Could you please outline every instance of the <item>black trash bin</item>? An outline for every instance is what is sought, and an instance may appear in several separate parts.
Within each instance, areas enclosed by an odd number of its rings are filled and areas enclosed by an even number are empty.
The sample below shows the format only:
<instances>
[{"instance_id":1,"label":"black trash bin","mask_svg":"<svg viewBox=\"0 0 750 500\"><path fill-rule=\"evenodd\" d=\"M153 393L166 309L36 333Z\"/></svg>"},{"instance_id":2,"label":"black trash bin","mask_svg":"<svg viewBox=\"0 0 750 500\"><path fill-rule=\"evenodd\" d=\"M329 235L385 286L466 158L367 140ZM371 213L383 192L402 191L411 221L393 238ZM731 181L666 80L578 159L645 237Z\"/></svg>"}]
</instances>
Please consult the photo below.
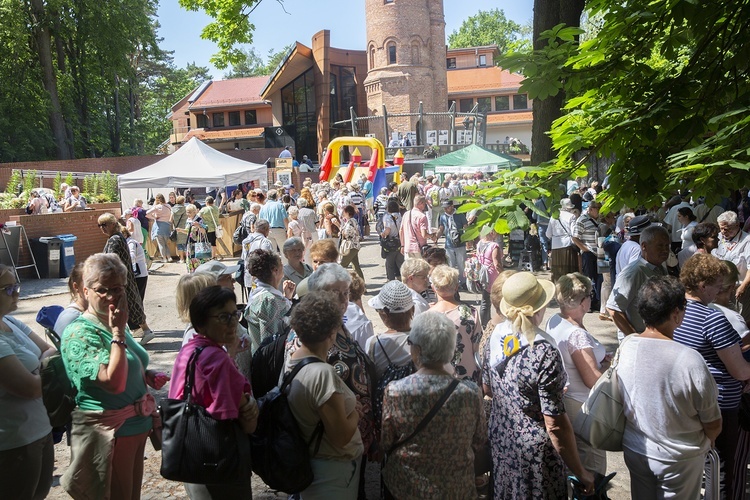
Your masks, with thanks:
<instances>
[{"instance_id":1,"label":"black trash bin","mask_svg":"<svg viewBox=\"0 0 750 500\"><path fill-rule=\"evenodd\" d=\"M31 248L41 278L61 278L61 253L63 241L59 238L55 237L43 237L30 240Z\"/></svg>"}]
</instances>

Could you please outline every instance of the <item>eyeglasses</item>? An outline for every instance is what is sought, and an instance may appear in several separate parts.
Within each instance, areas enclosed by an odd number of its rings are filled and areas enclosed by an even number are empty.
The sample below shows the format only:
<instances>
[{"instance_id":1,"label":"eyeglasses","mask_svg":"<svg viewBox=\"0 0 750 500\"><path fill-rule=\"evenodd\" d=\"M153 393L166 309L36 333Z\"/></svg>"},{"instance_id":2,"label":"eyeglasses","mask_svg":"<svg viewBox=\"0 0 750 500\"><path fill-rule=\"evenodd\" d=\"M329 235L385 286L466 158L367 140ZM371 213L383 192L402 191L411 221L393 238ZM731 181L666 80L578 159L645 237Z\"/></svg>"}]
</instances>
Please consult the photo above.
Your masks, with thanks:
<instances>
[{"instance_id":1,"label":"eyeglasses","mask_svg":"<svg viewBox=\"0 0 750 500\"><path fill-rule=\"evenodd\" d=\"M412 346L418 346L418 344L414 343L410 337L407 337L407 341L406 339L407 345Z\"/></svg>"},{"instance_id":2,"label":"eyeglasses","mask_svg":"<svg viewBox=\"0 0 750 500\"><path fill-rule=\"evenodd\" d=\"M101 297L107 297L112 298L120 295L124 292L125 288L124 286L117 286L108 288L106 287L101 287L94 289L94 292Z\"/></svg>"},{"instance_id":3,"label":"eyeglasses","mask_svg":"<svg viewBox=\"0 0 750 500\"><path fill-rule=\"evenodd\" d=\"M216 319L220 322L227 325L231 324L232 320L239 320L243 311L237 310L230 313L223 313L215 315L209 316Z\"/></svg>"},{"instance_id":4,"label":"eyeglasses","mask_svg":"<svg viewBox=\"0 0 750 500\"><path fill-rule=\"evenodd\" d=\"M108 223L100 223L102 224L98 224L96 225L100 228L104 228L107 227Z\"/></svg>"},{"instance_id":5,"label":"eyeglasses","mask_svg":"<svg viewBox=\"0 0 750 500\"><path fill-rule=\"evenodd\" d=\"M20 283L16 283L9 285L2 287L2 288L8 296L12 296L12 295L20 292L21 287Z\"/></svg>"}]
</instances>

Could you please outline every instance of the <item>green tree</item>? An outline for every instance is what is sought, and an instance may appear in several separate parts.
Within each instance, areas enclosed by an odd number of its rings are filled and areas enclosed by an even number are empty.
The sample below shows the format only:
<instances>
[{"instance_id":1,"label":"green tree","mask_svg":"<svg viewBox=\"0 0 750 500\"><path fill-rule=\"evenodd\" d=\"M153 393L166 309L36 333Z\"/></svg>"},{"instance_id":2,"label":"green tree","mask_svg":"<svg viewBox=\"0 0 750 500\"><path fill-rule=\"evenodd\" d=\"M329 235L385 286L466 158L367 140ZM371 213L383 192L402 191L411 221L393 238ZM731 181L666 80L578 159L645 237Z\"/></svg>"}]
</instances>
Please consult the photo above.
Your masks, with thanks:
<instances>
[{"instance_id":1,"label":"green tree","mask_svg":"<svg viewBox=\"0 0 750 500\"><path fill-rule=\"evenodd\" d=\"M477 203L486 210L482 223L508 228L508 213L537 195L555 193L561 181L587 172L586 161L595 156L615 158L609 169L610 187L602 193L606 208L657 204L677 189L692 189L696 196L706 196L709 202L745 183L750 166L750 151L747 147L750 127L750 48L746 43L746 28L750 23L750 3L746 0L695 2L688 0L636 0L621 5L602 0L589 0L588 15L604 17L598 34L579 45L576 40L581 30L559 26L544 33L544 46L529 57L514 60L527 77L522 88L533 97L566 93L565 114L555 121L550 133L556 154L554 160L539 167L526 168L504 175L477 192Z\"/></svg>"},{"instance_id":2,"label":"green tree","mask_svg":"<svg viewBox=\"0 0 750 500\"><path fill-rule=\"evenodd\" d=\"M449 35L448 42L450 48L458 48L493 45L497 45L500 54L505 54L509 52L528 52L531 48L531 27L527 25L522 25L506 18L504 11L498 8L487 11L480 10L477 14L466 19L458 29Z\"/></svg>"},{"instance_id":3,"label":"green tree","mask_svg":"<svg viewBox=\"0 0 750 500\"><path fill-rule=\"evenodd\" d=\"M254 48L247 50L239 49L245 58L244 60L232 66L232 70L225 74L224 78L228 79L233 78L262 76L269 75L275 70L291 47L290 45L277 52L273 49L269 49L266 59L267 64Z\"/></svg>"}]
</instances>

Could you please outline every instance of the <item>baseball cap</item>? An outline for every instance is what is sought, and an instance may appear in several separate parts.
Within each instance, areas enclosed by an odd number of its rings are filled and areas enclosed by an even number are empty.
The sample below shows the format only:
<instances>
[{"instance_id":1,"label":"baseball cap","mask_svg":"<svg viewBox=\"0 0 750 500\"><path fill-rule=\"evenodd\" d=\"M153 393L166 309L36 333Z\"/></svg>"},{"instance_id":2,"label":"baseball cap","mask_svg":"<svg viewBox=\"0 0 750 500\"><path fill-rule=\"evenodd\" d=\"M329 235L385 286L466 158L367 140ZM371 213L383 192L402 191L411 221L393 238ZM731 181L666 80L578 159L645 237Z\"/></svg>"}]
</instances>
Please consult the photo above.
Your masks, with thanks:
<instances>
[{"instance_id":1,"label":"baseball cap","mask_svg":"<svg viewBox=\"0 0 750 500\"><path fill-rule=\"evenodd\" d=\"M368 304L373 308L377 310L386 310L390 313L402 313L408 311L414 307L414 303L410 289L406 285L399 281L393 280L384 285L377 296L369 300Z\"/></svg>"},{"instance_id":2,"label":"baseball cap","mask_svg":"<svg viewBox=\"0 0 750 500\"><path fill-rule=\"evenodd\" d=\"M197 268L196 268L195 272L204 272L212 275L218 278L224 275L232 275L240 268L239 264L228 266L221 262L216 260L213 260L202 264Z\"/></svg>"},{"instance_id":3,"label":"baseball cap","mask_svg":"<svg viewBox=\"0 0 750 500\"><path fill-rule=\"evenodd\" d=\"M453 205L453 201L451 200L444 200L441 202L441 206L444 207L454 206Z\"/></svg>"}]
</instances>

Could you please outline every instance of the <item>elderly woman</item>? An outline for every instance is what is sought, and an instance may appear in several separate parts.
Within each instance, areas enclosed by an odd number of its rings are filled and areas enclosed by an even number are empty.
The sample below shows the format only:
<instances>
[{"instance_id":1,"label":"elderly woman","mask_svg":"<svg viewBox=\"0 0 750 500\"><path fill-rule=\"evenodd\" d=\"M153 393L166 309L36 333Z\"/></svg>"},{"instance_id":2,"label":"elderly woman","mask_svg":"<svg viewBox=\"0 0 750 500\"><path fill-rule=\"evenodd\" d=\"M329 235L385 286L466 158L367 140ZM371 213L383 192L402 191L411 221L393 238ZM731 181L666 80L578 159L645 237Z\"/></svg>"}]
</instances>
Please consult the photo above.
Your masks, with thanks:
<instances>
[{"instance_id":1,"label":"elderly woman","mask_svg":"<svg viewBox=\"0 0 750 500\"><path fill-rule=\"evenodd\" d=\"M589 278L580 273L572 273L561 277L556 284L556 299L561 311L550 318L546 330L555 340L562 357L565 369L568 375L568 384L564 399L565 409L571 421L575 419L589 394L590 390L602 374L603 362L608 364L609 358L605 349L586 329L582 320L591 307L591 292L592 284ZM582 440L576 437L581 462L588 471L606 474L606 452L592 448Z\"/></svg>"},{"instance_id":2,"label":"elderly woman","mask_svg":"<svg viewBox=\"0 0 750 500\"><path fill-rule=\"evenodd\" d=\"M322 212L323 223L322 225L325 230L326 238L338 239L340 233L342 224L336 212L335 206L329 202L322 206Z\"/></svg>"},{"instance_id":3,"label":"elderly woman","mask_svg":"<svg viewBox=\"0 0 750 500\"><path fill-rule=\"evenodd\" d=\"M196 273L182 275L179 280L176 291L176 307L178 316L186 325L183 336L182 346L184 346L195 336L196 332L190 320L189 308L192 301L199 292L204 289L218 284L215 276L211 274L203 272L194 272Z\"/></svg>"},{"instance_id":4,"label":"elderly woman","mask_svg":"<svg viewBox=\"0 0 750 500\"><path fill-rule=\"evenodd\" d=\"M299 207L299 200L302 199L306 200L306 207L314 210L316 205L314 198L311 191L309 187L303 187L300 192L300 196L297 200L297 204Z\"/></svg>"},{"instance_id":5,"label":"elderly woman","mask_svg":"<svg viewBox=\"0 0 750 500\"><path fill-rule=\"evenodd\" d=\"M311 266L314 272L322 264L338 262L339 255L336 243L330 239L322 239L324 240L319 240L312 244L310 248L311 260ZM308 284L309 276L299 283L296 290L298 297L301 297L308 293Z\"/></svg>"},{"instance_id":6,"label":"elderly woman","mask_svg":"<svg viewBox=\"0 0 750 500\"><path fill-rule=\"evenodd\" d=\"M743 359L739 335L722 313L708 307L723 288L727 271L725 265L715 257L705 254L696 254L687 261L681 271L680 279L686 290L687 305L681 325L676 326L673 336L675 341L694 349L702 355L718 386L718 400L723 422L721 433L716 440L715 446L721 456L723 476L722 489L729 498L734 498L735 488L744 490L745 484L735 484L733 473L735 452L738 440L738 410L743 388L743 381L750 379L750 364Z\"/></svg>"},{"instance_id":7,"label":"elderly woman","mask_svg":"<svg viewBox=\"0 0 750 500\"><path fill-rule=\"evenodd\" d=\"M191 300L189 308L190 322L196 332L193 338L182 347L175 360L173 372L173 381L170 386L169 397L175 399L184 399L185 377L189 360L197 348L203 349L196 361L193 399L217 420L231 420L247 434L253 433L257 425L258 409L249 382L239 371L225 348L231 346L236 342L238 321L241 314L237 309L234 291L215 285L203 289ZM232 484L184 484L190 499L243 499L251 497L252 488L250 467L240 468L244 473Z\"/></svg>"},{"instance_id":8,"label":"elderly woman","mask_svg":"<svg viewBox=\"0 0 750 500\"><path fill-rule=\"evenodd\" d=\"M640 289L638 310L647 327L642 334L634 336L622 344L619 356L617 375L623 389L626 421L623 443L624 458L631 476L631 493L633 498L699 498L706 454L722 428L722 419L716 397L721 398L714 378L699 352L673 341L673 335L686 315L685 289L676 279L669 277L653 277Z\"/></svg>"},{"instance_id":9,"label":"elderly woman","mask_svg":"<svg viewBox=\"0 0 750 500\"><path fill-rule=\"evenodd\" d=\"M431 278L433 288L437 295L437 302L428 310L444 314L455 324L457 336L454 354L451 362L455 368L456 377L463 379L469 379L478 384L480 380L480 372L476 355L482 335L482 326L476 309L468 305L456 301L455 296L459 286L458 271L448 266L438 266L432 271Z\"/></svg>"},{"instance_id":10,"label":"elderly woman","mask_svg":"<svg viewBox=\"0 0 750 500\"><path fill-rule=\"evenodd\" d=\"M299 494L302 499L326 498L347 499L357 499L360 488L360 471L361 459L365 449L358 425L360 419L361 401L342 379L341 374L330 362L330 354L338 342L343 311L339 294L321 289L318 293L306 295L292 313L291 325L296 334L297 348L288 359L287 370L293 378L288 388L288 399L291 410L299 425L302 436L309 445L314 478L312 484ZM315 432L322 421L323 433Z\"/></svg>"},{"instance_id":11,"label":"elderly woman","mask_svg":"<svg viewBox=\"0 0 750 500\"><path fill-rule=\"evenodd\" d=\"M340 263L342 267L346 268L351 264L358 275L364 280L364 275L359 262L360 238L361 240L359 224L356 218L357 213L357 209L351 205L346 205L343 209L343 217L344 223L341 228L341 242L339 251L340 255Z\"/></svg>"},{"instance_id":12,"label":"elderly woman","mask_svg":"<svg viewBox=\"0 0 750 500\"><path fill-rule=\"evenodd\" d=\"M172 213L171 208L167 205L163 194L156 194L155 199L155 204L146 213L148 218L154 221L151 228L151 238L156 240L163 263L171 262L171 254L168 245L169 236L172 230Z\"/></svg>"},{"instance_id":13,"label":"elderly woman","mask_svg":"<svg viewBox=\"0 0 750 500\"><path fill-rule=\"evenodd\" d=\"M394 241L394 249L386 251L381 243L381 257L385 259L385 267L387 279L390 281L398 279L401 267L404 262L404 257L400 249L400 242L399 237L402 219L400 212L398 201L394 199L386 199L387 211L380 216L382 219L383 231L379 234L380 240L390 240Z\"/></svg>"},{"instance_id":14,"label":"elderly woman","mask_svg":"<svg viewBox=\"0 0 750 500\"><path fill-rule=\"evenodd\" d=\"M339 323L334 344L328 351L327 362L337 368L337 372L349 389L355 394L357 401L357 410L360 415L358 424L366 453L372 453L376 444L376 428L371 400L373 388L373 368L370 360L343 323ZM347 310L349 299L349 290L351 279L348 272L337 263L321 264L309 278L309 295L315 295L319 292L326 291L335 292L338 297L338 304L342 314ZM292 353L300 346L295 329L287 344L287 352ZM294 310L301 309L300 304Z\"/></svg>"},{"instance_id":15,"label":"elderly woman","mask_svg":"<svg viewBox=\"0 0 750 500\"><path fill-rule=\"evenodd\" d=\"M251 352L254 353L260 346L264 339L284 331L284 317L291 308L290 300L293 296L295 288L294 281L284 280L284 270L279 255L265 250L253 250L248 256L247 260L249 273L254 277L256 286L245 310L244 315L248 325L248 333L251 339Z\"/></svg>"},{"instance_id":16,"label":"elderly woman","mask_svg":"<svg viewBox=\"0 0 750 500\"><path fill-rule=\"evenodd\" d=\"M746 321L750 320L750 273L747 269L750 265L750 235L742 230L736 213L731 211L726 211L718 216L717 220L720 231L720 236L717 248L710 253L722 260L731 261L738 268L740 283L736 291L736 295L739 311Z\"/></svg>"},{"instance_id":17,"label":"elderly woman","mask_svg":"<svg viewBox=\"0 0 750 500\"><path fill-rule=\"evenodd\" d=\"M287 211L289 217L289 221L287 229L287 238L297 237L298 238L304 239L305 228L301 223L298 218L299 214L299 208L295 206L290 206Z\"/></svg>"},{"instance_id":18,"label":"elderly woman","mask_svg":"<svg viewBox=\"0 0 750 500\"><path fill-rule=\"evenodd\" d=\"M493 398L489 430L493 463L494 490L496 498L513 499L521 498L550 499L566 498L566 483L563 463L581 480L587 493L593 492L593 476L581 465L576 448L574 434L563 403L564 390L567 379L562 359L553 338L539 328L548 304L554 294L554 284L546 280L538 280L532 273L520 272L508 278L503 287L500 308L507 320L507 327L494 332L484 351L482 372L485 393Z\"/></svg>"},{"instance_id":19,"label":"elderly woman","mask_svg":"<svg viewBox=\"0 0 750 500\"><path fill-rule=\"evenodd\" d=\"M482 290L480 310L481 326L488 324L491 314L491 309L490 292L492 285L499 274L503 269L503 252L502 248L497 242L498 234L491 228L485 232L476 247L476 256L480 263L487 268L488 278L488 283L485 289Z\"/></svg>"},{"instance_id":20,"label":"elderly woman","mask_svg":"<svg viewBox=\"0 0 750 500\"><path fill-rule=\"evenodd\" d=\"M401 265L400 274L401 280L411 291L415 307L415 316L427 311L431 305L423 296L430 289L430 278L431 268L425 259L408 259Z\"/></svg>"},{"instance_id":21,"label":"elderly woman","mask_svg":"<svg viewBox=\"0 0 750 500\"><path fill-rule=\"evenodd\" d=\"M283 266L284 275L284 279L292 281L296 285L312 274L313 270L311 266L304 262L305 244L301 238L297 237L291 237L284 242L283 247L283 253L288 263Z\"/></svg>"},{"instance_id":22,"label":"elderly woman","mask_svg":"<svg viewBox=\"0 0 750 500\"><path fill-rule=\"evenodd\" d=\"M575 207L570 199L566 198L560 201L560 211L557 218L552 217L546 231L546 235L551 241L551 252L550 263L552 274L552 279L555 283L560 276L574 272L579 270L578 258L579 252L577 247L572 241L572 226L574 225L576 218L574 214Z\"/></svg>"},{"instance_id":23,"label":"elderly woman","mask_svg":"<svg viewBox=\"0 0 750 500\"><path fill-rule=\"evenodd\" d=\"M171 220L175 228L184 228L188 217L186 211L184 196L177 196L174 203L171 207L172 217L171 215ZM175 242L177 249L177 253L181 263L185 263L185 253L187 241L187 234L177 230Z\"/></svg>"},{"instance_id":24,"label":"elderly woman","mask_svg":"<svg viewBox=\"0 0 750 500\"><path fill-rule=\"evenodd\" d=\"M466 380L457 383L446 367L452 359L456 343L456 331L452 321L443 314L429 311L414 319L408 339L411 360L418 369L416 373L400 380L391 382L386 388L384 397L381 447L389 456L382 473L388 498L477 498L474 478L474 454L487 439L481 392L474 382ZM415 435L415 429L446 393L447 398L426 426Z\"/></svg>"},{"instance_id":25,"label":"elderly woman","mask_svg":"<svg viewBox=\"0 0 750 500\"><path fill-rule=\"evenodd\" d=\"M145 312L136 281L129 249L125 238L122 233L122 227L112 213L104 213L98 219L98 226L104 234L109 237L102 252L115 254L127 269L126 284L126 294L128 310L127 320L131 329L142 328L140 341L143 346L156 337L147 324Z\"/></svg>"},{"instance_id":26,"label":"elderly woman","mask_svg":"<svg viewBox=\"0 0 750 500\"><path fill-rule=\"evenodd\" d=\"M217 243L216 229L219 225L220 215L219 209L214 204L214 198L210 196L205 199L206 205L199 211L199 215L202 219L206 227L206 235L211 248L212 258L216 258L217 252L216 241Z\"/></svg>"},{"instance_id":27,"label":"elderly woman","mask_svg":"<svg viewBox=\"0 0 750 500\"><path fill-rule=\"evenodd\" d=\"M347 327L352 337L359 345L365 351L367 340L374 336L374 328L372 323L365 314L362 302L362 297L365 292L365 282L355 272L349 271L351 281L349 291L349 301L345 315Z\"/></svg>"},{"instance_id":28,"label":"elderly woman","mask_svg":"<svg viewBox=\"0 0 750 500\"><path fill-rule=\"evenodd\" d=\"M385 284L376 297L372 298L369 302L370 307L376 310L387 330L367 340L365 350L374 364L376 377L379 379L390 365L402 366L408 363L411 359L410 351L407 342L414 313L414 303L409 288L399 281L394 280Z\"/></svg>"},{"instance_id":29,"label":"elderly woman","mask_svg":"<svg viewBox=\"0 0 750 500\"><path fill-rule=\"evenodd\" d=\"M54 463L54 453L52 431L46 409L42 401L41 360L57 352L27 326L9 314L18 308L20 288L13 268L0 264L0 411L2 415L2 426L0 444L0 487L5 498L22 499L44 499L51 488Z\"/></svg>"},{"instance_id":30,"label":"elderly woman","mask_svg":"<svg viewBox=\"0 0 750 500\"><path fill-rule=\"evenodd\" d=\"M128 270L115 254L94 254L86 260L83 271L84 291L88 300L88 309L65 329L61 345L61 351L67 374L78 391L76 398L77 408L73 413L72 447L75 451L71 465L60 480L64 488L74 498L140 499L145 441L152 427L152 415L155 411L154 398L149 394L146 384L158 390L170 379L167 375L147 369L149 360L147 352L133 339L127 326L128 302L126 298Z\"/></svg>"},{"instance_id":31,"label":"elderly woman","mask_svg":"<svg viewBox=\"0 0 750 500\"><path fill-rule=\"evenodd\" d=\"M122 234L125 239L128 246L134 273L136 284L138 288L139 295L142 301L144 300L148 279L148 266L146 260L145 252L141 244L138 243L127 228L122 226Z\"/></svg>"}]
</instances>

